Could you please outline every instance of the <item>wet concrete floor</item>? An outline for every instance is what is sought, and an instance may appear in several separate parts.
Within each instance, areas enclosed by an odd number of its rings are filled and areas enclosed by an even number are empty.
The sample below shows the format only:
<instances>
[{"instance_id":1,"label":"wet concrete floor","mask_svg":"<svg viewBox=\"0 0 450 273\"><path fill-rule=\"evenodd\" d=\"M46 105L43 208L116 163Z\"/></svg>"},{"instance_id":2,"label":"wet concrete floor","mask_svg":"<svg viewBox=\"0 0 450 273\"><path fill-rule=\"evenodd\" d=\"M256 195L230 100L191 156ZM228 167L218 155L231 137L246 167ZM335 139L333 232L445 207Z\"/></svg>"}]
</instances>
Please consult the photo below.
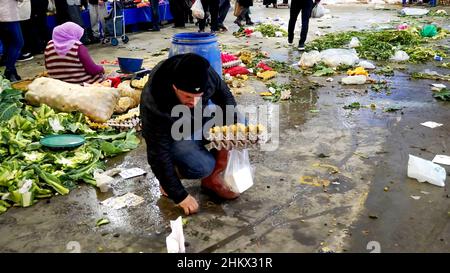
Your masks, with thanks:
<instances>
[{"instance_id":1,"label":"wet concrete floor","mask_svg":"<svg viewBox=\"0 0 450 273\"><path fill-rule=\"evenodd\" d=\"M298 75L282 75L276 80L290 82L296 81L299 88L293 89L293 101L280 103L280 138L278 150L269 152L250 150L251 160L255 170L255 185L236 200L223 202L214 199L199 190L199 181L184 181L189 192L200 201L200 213L188 217L184 230L187 244L186 252L317 252L326 247L335 252L370 252L374 240L382 252L450 252L450 208L448 186L441 188L406 178L408 153L430 160L437 154L450 154L449 103L436 101L432 96L428 80L410 80L406 72L436 67L432 64L424 67L412 66L404 70L396 70L394 77L388 78L392 88L390 96L384 91L377 93L368 87L343 87L336 81L343 76L335 76L333 82L325 82L326 77L305 77ZM169 220L174 220L183 213L169 200L160 195L158 184L146 161L146 151L144 143L138 149L110 161L109 166L140 167L147 171L147 175L133 179L116 181L110 193L101 193L90 186L82 185L66 196L58 196L42 201L30 208L14 208L0 216L0 252L72 252L80 245L80 252L166 252L165 239L170 232ZM310 40L318 30L323 33L369 27L375 23L385 23L389 20L399 20L395 10L375 10L369 5L328 6L334 18L311 21ZM166 56L151 56L170 45L170 38L176 30L165 28L158 34L146 32L130 34L131 43L114 48L109 46L91 46L90 51L95 60L112 59L118 56L145 57L145 67L151 67ZM231 15L227 19L231 31L219 36L219 41L229 48L254 47L262 46L273 58L290 63L298 62L300 55L296 50L284 47L286 42L283 38L261 39L236 39L229 33L237 30ZM145 202L135 207L112 210L99 203L112 196L118 196L131 192L144 198ZM261 82L252 80L237 99L240 104L273 105L262 100L256 93L266 90ZM263 16L278 16L287 21L289 14L287 9L266 9L258 4L253 10L253 19ZM43 71L42 58L38 56L33 61L19 65L19 72L26 76L32 76ZM376 109L344 110L343 106L357 101L364 105L376 104ZM314 182L329 181L327 188L299 182L310 179L304 176L315 178ZM443 123L442 127L431 129L419 125L427 120ZM327 168L313 167L315 163L328 164L339 167L339 174ZM96 220L107 217L112 223L101 227L95 227ZM392 106L402 106L403 110L391 113L382 110ZM197 31L194 25L183 31ZM422 196L419 200L412 199L411 195ZM321 86L314 89L312 81Z\"/></svg>"}]
</instances>

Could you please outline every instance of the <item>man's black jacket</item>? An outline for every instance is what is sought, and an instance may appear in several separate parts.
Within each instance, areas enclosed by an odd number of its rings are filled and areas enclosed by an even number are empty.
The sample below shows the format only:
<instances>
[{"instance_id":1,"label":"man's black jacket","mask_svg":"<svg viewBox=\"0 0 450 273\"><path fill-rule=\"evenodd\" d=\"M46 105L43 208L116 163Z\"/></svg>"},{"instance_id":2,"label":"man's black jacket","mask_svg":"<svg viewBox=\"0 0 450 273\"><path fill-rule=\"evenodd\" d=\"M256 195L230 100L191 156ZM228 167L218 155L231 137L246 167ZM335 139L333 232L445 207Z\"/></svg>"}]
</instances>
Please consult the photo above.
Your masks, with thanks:
<instances>
[{"instance_id":1,"label":"man's black jacket","mask_svg":"<svg viewBox=\"0 0 450 273\"><path fill-rule=\"evenodd\" d=\"M188 195L188 194L175 172L174 163L170 152L172 144L174 141L171 135L171 128L173 124L178 118L171 117L172 107L181 104L173 89L174 69L180 58L180 54L161 62L154 68L150 74L149 80L142 93L140 110L143 128L143 136L146 140L147 148L148 161L155 175L164 190L172 200L176 203L183 201ZM203 108L207 105L210 100L225 111L226 104L236 106L236 102L227 85L215 71L211 66L209 69L209 77L203 92L202 101Z\"/></svg>"}]
</instances>

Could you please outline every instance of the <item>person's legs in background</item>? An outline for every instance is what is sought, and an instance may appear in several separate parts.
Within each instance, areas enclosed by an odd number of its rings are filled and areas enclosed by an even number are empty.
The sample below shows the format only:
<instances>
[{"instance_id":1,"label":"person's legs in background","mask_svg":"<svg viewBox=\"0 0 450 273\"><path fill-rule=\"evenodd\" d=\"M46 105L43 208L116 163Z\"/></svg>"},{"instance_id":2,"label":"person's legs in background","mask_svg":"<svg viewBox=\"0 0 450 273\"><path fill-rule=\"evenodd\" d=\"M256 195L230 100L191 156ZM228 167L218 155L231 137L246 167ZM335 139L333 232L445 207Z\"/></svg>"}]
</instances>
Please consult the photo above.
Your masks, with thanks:
<instances>
[{"instance_id":1,"label":"person's legs in background","mask_svg":"<svg viewBox=\"0 0 450 273\"><path fill-rule=\"evenodd\" d=\"M24 44L22 48L21 53L18 58L17 61L21 62L31 60L34 58L32 53L31 52L31 45L34 41L35 37L34 32L34 28L31 19L23 21L20 21L20 25Z\"/></svg>"},{"instance_id":2,"label":"person's legs in background","mask_svg":"<svg viewBox=\"0 0 450 273\"><path fill-rule=\"evenodd\" d=\"M243 20L246 19L246 16L249 11L249 7L245 7L241 6L241 9L239 15L234 22L235 23L239 26L241 27L243 26L242 23Z\"/></svg>"},{"instance_id":3,"label":"person's legs in background","mask_svg":"<svg viewBox=\"0 0 450 273\"><path fill-rule=\"evenodd\" d=\"M5 67L4 77L13 82L17 81L21 79L16 70L15 64L17 60L20 55L21 50L24 44L23 35L22 37L21 27L19 22L0 22L0 38L3 43L4 56L5 62Z\"/></svg>"},{"instance_id":4,"label":"person's legs in background","mask_svg":"<svg viewBox=\"0 0 450 273\"><path fill-rule=\"evenodd\" d=\"M70 21L75 23L84 28L86 30L85 31L82 38L81 37L81 42L86 45L90 43L90 41L88 38L88 34L84 25L81 14L81 10L80 6L76 5L69 5L68 8L68 12Z\"/></svg>"},{"instance_id":5,"label":"person's legs in background","mask_svg":"<svg viewBox=\"0 0 450 273\"><path fill-rule=\"evenodd\" d=\"M206 14L209 9L209 6L210 0L201 0L202 5L205 13L205 17L204 18L199 20L199 32L203 32L205 31L206 23L207 19Z\"/></svg>"},{"instance_id":6,"label":"person's legs in background","mask_svg":"<svg viewBox=\"0 0 450 273\"><path fill-rule=\"evenodd\" d=\"M295 27L296 25L297 19L301 9L301 5L300 1L292 1L291 4L290 11L290 15L288 29L288 43L291 44L293 43ZM311 0L307 0L309 1Z\"/></svg>"},{"instance_id":7,"label":"person's legs in background","mask_svg":"<svg viewBox=\"0 0 450 273\"><path fill-rule=\"evenodd\" d=\"M230 0L220 0L219 7L219 12L218 25L219 29L224 30L222 31L226 31L229 30L225 27L224 22L231 6Z\"/></svg>"},{"instance_id":8,"label":"person's legs in background","mask_svg":"<svg viewBox=\"0 0 450 273\"><path fill-rule=\"evenodd\" d=\"M91 4L89 2L88 6L91 26L91 31L92 35L91 40L100 40L100 35L99 20L100 18L99 7L98 3L97 5Z\"/></svg>"},{"instance_id":9,"label":"person's legs in background","mask_svg":"<svg viewBox=\"0 0 450 273\"><path fill-rule=\"evenodd\" d=\"M309 22L311 15L313 7L313 2L311 1L306 1L302 3L302 24L300 37L299 46L299 50L304 50L304 45L306 41L307 36L309 27Z\"/></svg>"},{"instance_id":10,"label":"person's legs in background","mask_svg":"<svg viewBox=\"0 0 450 273\"><path fill-rule=\"evenodd\" d=\"M160 26L159 7L159 0L151 0L152 18L152 31L160 31Z\"/></svg>"},{"instance_id":11,"label":"person's legs in background","mask_svg":"<svg viewBox=\"0 0 450 273\"><path fill-rule=\"evenodd\" d=\"M220 0L209 0L210 2L209 8L211 21L211 27L210 25L211 31L212 32L217 32L219 29L218 25L219 9Z\"/></svg>"},{"instance_id":12,"label":"person's legs in background","mask_svg":"<svg viewBox=\"0 0 450 273\"><path fill-rule=\"evenodd\" d=\"M31 2L32 6L31 17L36 33L35 38L36 36L35 42L32 46L31 51L32 54L41 54L43 53L48 41L50 40L51 35L48 29L47 22L47 8L49 4L49 0L32 0Z\"/></svg>"},{"instance_id":13,"label":"person's legs in background","mask_svg":"<svg viewBox=\"0 0 450 273\"><path fill-rule=\"evenodd\" d=\"M250 14L250 7L249 7L245 15L246 25L253 25L255 24L251 21Z\"/></svg>"}]
</instances>

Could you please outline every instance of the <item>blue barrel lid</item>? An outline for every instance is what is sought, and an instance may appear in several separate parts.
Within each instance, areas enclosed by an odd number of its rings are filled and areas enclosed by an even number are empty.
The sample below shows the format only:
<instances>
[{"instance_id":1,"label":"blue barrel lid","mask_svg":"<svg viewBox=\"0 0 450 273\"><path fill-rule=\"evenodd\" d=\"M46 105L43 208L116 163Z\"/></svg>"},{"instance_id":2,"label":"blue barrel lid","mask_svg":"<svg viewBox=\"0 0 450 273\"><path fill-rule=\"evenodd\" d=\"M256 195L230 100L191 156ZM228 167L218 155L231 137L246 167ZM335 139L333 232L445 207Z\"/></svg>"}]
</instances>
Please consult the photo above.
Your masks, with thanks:
<instances>
[{"instance_id":1,"label":"blue barrel lid","mask_svg":"<svg viewBox=\"0 0 450 273\"><path fill-rule=\"evenodd\" d=\"M217 42L217 38L216 34L210 33L206 33L190 32L188 33L179 33L174 35L172 39L172 42L178 44L202 44L213 43Z\"/></svg>"}]
</instances>

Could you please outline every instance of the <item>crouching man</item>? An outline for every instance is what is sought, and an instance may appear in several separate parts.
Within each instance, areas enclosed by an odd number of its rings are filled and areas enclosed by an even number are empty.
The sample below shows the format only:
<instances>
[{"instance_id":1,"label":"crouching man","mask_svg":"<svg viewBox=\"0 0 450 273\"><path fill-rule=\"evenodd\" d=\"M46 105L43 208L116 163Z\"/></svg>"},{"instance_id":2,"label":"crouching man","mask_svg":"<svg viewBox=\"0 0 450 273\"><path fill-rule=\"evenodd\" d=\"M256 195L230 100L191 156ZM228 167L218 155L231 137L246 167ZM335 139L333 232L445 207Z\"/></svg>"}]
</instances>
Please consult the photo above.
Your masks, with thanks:
<instances>
[{"instance_id":1,"label":"crouching man","mask_svg":"<svg viewBox=\"0 0 450 273\"><path fill-rule=\"evenodd\" d=\"M152 71L142 94L141 105L141 114L143 130L143 136L147 145L148 162L160 183L161 193L171 199L181 207L187 215L197 212L199 207L197 200L187 192L180 180L181 178L192 179L201 179L201 186L224 199L236 199L240 194L231 191L224 183L221 174L227 166L228 150L214 150L208 151L205 147L206 141L193 136L189 133L187 138L174 138L173 128L183 117L173 117L172 112L174 108L182 106L192 113L200 107L202 111L213 104L226 114L226 106L236 106L235 100L226 84L210 65L208 61L199 55L189 53L187 54L177 55L159 63ZM198 120L193 113L189 118L192 124L198 124ZM205 119L200 116L200 132L204 129ZM227 120L224 113L223 119Z\"/></svg>"}]
</instances>

